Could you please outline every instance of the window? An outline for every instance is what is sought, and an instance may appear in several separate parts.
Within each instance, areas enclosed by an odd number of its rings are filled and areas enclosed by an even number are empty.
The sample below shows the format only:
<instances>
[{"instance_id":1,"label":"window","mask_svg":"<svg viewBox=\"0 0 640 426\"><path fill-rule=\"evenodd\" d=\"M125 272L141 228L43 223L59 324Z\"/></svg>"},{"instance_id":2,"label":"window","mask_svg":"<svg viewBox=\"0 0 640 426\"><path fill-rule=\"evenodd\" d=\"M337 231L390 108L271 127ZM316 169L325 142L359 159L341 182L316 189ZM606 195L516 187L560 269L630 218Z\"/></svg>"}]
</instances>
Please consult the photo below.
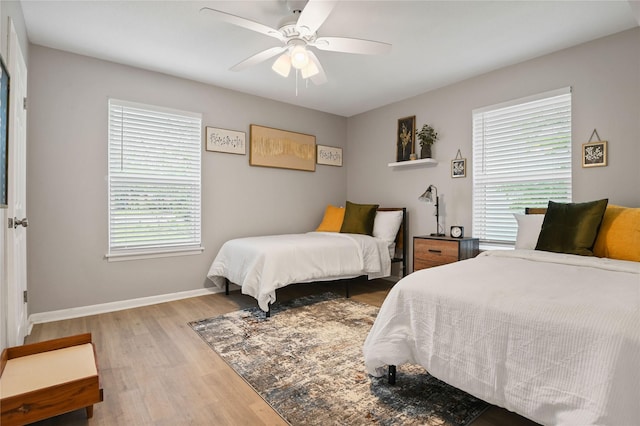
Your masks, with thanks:
<instances>
[{"instance_id":1,"label":"window","mask_svg":"<svg viewBox=\"0 0 640 426\"><path fill-rule=\"evenodd\" d=\"M201 115L111 99L109 103L108 169L109 179L109 258L156 255L180 252L184 253L201 252Z\"/></svg>"},{"instance_id":2,"label":"window","mask_svg":"<svg viewBox=\"0 0 640 426\"><path fill-rule=\"evenodd\" d=\"M571 202L571 94L570 87L532 97L473 111L473 235L486 242L509 243L515 242L518 227L512 213L523 213L526 207L546 207L549 200L560 202Z\"/></svg>"}]
</instances>

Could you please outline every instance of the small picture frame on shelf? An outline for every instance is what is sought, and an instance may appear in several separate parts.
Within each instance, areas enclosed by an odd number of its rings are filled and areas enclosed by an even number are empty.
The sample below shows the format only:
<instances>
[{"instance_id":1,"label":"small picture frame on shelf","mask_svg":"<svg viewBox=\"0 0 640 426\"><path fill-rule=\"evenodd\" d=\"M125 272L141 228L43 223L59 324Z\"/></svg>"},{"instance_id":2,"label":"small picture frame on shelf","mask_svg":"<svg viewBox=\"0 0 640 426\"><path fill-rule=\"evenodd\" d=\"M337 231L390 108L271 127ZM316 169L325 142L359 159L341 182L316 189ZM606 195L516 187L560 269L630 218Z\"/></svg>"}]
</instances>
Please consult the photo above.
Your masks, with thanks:
<instances>
[{"instance_id":1,"label":"small picture frame on shelf","mask_svg":"<svg viewBox=\"0 0 640 426\"><path fill-rule=\"evenodd\" d=\"M411 160L411 154L414 153L415 143L415 130L416 116L408 116L410 117L405 117L398 120L397 137L396 145L397 151L396 161L399 162Z\"/></svg>"}]
</instances>

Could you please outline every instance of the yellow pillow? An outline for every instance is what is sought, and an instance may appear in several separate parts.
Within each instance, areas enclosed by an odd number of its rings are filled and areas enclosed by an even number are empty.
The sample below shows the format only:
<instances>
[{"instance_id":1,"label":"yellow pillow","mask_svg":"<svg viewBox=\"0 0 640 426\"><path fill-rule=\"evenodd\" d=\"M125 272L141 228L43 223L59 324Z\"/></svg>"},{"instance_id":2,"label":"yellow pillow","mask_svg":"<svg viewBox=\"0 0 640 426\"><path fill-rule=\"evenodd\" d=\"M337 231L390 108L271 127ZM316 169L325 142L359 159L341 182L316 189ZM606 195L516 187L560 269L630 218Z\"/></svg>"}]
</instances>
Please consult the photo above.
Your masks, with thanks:
<instances>
[{"instance_id":1,"label":"yellow pillow","mask_svg":"<svg viewBox=\"0 0 640 426\"><path fill-rule=\"evenodd\" d=\"M321 223L316 230L318 232L340 232L344 218L345 212L345 208L328 205L325 211L324 217Z\"/></svg>"},{"instance_id":2,"label":"yellow pillow","mask_svg":"<svg viewBox=\"0 0 640 426\"><path fill-rule=\"evenodd\" d=\"M600 229L593 248L594 255L600 257L605 257L615 259L636 261L640 263L640 208L630 208L614 205L608 205L603 218Z\"/></svg>"}]
</instances>

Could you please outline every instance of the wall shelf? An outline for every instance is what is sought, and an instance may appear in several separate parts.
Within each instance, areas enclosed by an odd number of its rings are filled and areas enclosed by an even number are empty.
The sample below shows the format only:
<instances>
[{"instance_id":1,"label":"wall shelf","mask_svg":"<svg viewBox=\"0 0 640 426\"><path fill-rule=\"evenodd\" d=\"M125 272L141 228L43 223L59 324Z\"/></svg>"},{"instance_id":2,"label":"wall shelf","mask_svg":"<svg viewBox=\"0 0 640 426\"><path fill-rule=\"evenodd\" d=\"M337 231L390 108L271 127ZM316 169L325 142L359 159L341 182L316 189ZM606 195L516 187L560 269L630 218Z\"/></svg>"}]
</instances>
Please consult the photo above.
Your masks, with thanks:
<instances>
[{"instance_id":1,"label":"wall shelf","mask_svg":"<svg viewBox=\"0 0 640 426\"><path fill-rule=\"evenodd\" d=\"M403 168L401 167L424 166L434 166L438 164L436 160L432 158L427 158L423 159L412 160L399 162L388 163L388 167L392 167L393 168L398 167Z\"/></svg>"}]
</instances>

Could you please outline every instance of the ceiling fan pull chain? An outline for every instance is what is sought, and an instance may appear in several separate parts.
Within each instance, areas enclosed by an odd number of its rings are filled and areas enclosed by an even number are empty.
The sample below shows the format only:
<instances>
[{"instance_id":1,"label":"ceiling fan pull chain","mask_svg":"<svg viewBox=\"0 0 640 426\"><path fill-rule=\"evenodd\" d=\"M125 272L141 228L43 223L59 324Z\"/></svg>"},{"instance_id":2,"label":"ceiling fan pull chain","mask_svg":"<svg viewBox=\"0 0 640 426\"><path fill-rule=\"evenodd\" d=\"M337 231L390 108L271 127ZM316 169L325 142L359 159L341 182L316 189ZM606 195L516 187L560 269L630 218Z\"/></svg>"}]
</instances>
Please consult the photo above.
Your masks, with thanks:
<instances>
[{"instance_id":1,"label":"ceiling fan pull chain","mask_svg":"<svg viewBox=\"0 0 640 426\"><path fill-rule=\"evenodd\" d=\"M295 92L296 98L298 95L298 74L299 72L296 68L295 73L295 83L296 89L295 87Z\"/></svg>"}]
</instances>

